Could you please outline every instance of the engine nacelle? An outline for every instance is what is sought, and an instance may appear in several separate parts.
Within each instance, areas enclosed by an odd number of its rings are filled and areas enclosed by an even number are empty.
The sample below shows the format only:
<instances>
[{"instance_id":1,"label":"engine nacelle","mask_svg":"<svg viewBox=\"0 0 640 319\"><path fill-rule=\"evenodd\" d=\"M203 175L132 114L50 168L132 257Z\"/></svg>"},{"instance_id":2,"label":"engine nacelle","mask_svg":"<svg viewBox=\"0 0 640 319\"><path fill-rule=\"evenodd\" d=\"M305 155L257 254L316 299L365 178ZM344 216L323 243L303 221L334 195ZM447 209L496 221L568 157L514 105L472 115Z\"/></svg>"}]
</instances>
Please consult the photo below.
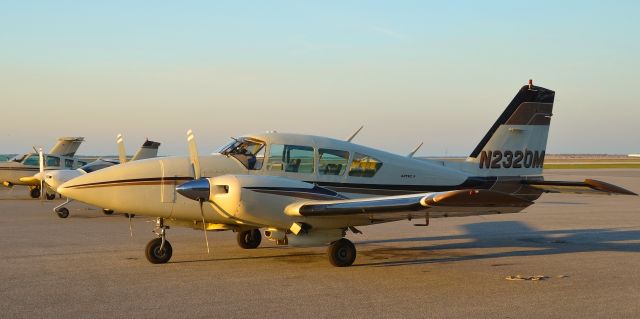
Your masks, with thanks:
<instances>
[{"instance_id":1,"label":"engine nacelle","mask_svg":"<svg viewBox=\"0 0 640 319\"><path fill-rule=\"evenodd\" d=\"M301 219L300 217L292 217L284 213L285 208L290 204L304 200L315 199L324 200L341 198L337 193L310 183L274 176L238 175L226 175L209 179L209 200L213 206L224 214L245 222L264 225L279 229L289 229L293 223Z\"/></svg>"}]
</instances>

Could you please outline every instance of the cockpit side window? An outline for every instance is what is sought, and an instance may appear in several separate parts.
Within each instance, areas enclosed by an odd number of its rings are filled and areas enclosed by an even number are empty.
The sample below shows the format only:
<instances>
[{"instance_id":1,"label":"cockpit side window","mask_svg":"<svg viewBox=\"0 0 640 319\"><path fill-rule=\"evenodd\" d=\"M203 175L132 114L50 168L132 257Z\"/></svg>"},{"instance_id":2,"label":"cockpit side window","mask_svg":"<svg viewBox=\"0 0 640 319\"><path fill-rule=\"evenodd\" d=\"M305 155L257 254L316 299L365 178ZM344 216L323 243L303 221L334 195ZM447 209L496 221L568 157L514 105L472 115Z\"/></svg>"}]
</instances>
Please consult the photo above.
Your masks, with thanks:
<instances>
[{"instance_id":1,"label":"cockpit side window","mask_svg":"<svg viewBox=\"0 0 640 319\"><path fill-rule=\"evenodd\" d=\"M247 138L242 138L236 140L224 147L220 153L225 155L234 157L244 165L248 170L257 170L261 169L263 164L265 143L264 142Z\"/></svg>"},{"instance_id":2,"label":"cockpit side window","mask_svg":"<svg viewBox=\"0 0 640 319\"><path fill-rule=\"evenodd\" d=\"M65 168L73 168L73 164L75 162L71 159L65 159Z\"/></svg>"},{"instance_id":3,"label":"cockpit side window","mask_svg":"<svg viewBox=\"0 0 640 319\"><path fill-rule=\"evenodd\" d=\"M324 175L343 175L346 170L349 159L349 152L340 150L326 149L321 148L318 150L319 158L319 174Z\"/></svg>"},{"instance_id":4,"label":"cockpit side window","mask_svg":"<svg viewBox=\"0 0 640 319\"><path fill-rule=\"evenodd\" d=\"M313 147L292 145L273 144L270 146L269 157L267 164L267 170L274 171L280 171L300 173L314 173L314 151Z\"/></svg>"},{"instance_id":5,"label":"cockpit side window","mask_svg":"<svg viewBox=\"0 0 640 319\"><path fill-rule=\"evenodd\" d=\"M349 170L349 176L360 177L373 177L382 166L384 164L375 158L370 156L358 153L354 153L354 157Z\"/></svg>"},{"instance_id":6,"label":"cockpit side window","mask_svg":"<svg viewBox=\"0 0 640 319\"><path fill-rule=\"evenodd\" d=\"M50 156L46 156L46 167L60 167L60 158L56 156L52 156L48 155Z\"/></svg>"},{"instance_id":7,"label":"cockpit side window","mask_svg":"<svg viewBox=\"0 0 640 319\"><path fill-rule=\"evenodd\" d=\"M35 166L39 166L39 155L37 154L31 154L21 163L25 165Z\"/></svg>"}]
</instances>

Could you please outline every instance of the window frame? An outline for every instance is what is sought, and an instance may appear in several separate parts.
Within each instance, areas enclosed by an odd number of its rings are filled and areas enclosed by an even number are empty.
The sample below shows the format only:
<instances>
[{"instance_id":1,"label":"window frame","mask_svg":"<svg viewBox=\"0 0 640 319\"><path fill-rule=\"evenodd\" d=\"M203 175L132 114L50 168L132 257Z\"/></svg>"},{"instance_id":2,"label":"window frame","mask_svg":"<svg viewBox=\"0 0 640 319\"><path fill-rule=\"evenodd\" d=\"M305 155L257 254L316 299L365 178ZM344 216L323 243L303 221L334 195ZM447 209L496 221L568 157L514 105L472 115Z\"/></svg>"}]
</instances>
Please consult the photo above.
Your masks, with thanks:
<instances>
[{"instance_id":1,"label":"window frame","mask_svg":"<svg viewBox=\"0 0 640 319\"><path fill-rule=\"evenodd\" d=\"M317 149L315 146L305 145L292 144L272 143L268 143L268 147L265 153L265 164L263 164L263 167L268 167L272 164L271 160L272 156L272 150L274 145L278 145L282 146L282 154L279 159L279 161L282 165L282 169L276 170L265 168L265 172L275 172L281 174L302 174L311 175L316 174L317 170ZM298 147L298 150L302 150L299 148L308 148L312 155L312 159L311 162L312 166L310 172L291 171L287 171L287 164L284 157L286 157L285 153L289 152L290 153L291 149L287 147ZM288 156L290 160L290 155Z\"/></svg>"},{"instance_id":2,"label":"window frame","mask_svg":"<svg viewBox=\"0 0 640 319\"><path fill-rule=\"evenodd\" d=\"M352 156L355 152L344 150L325 147L318 147L316 157L318 162L317 165L317 172L318 176L336 176L340 177L345 175L350 167ZM324 174L321 169L321 163L320 165L321 157L321 150L335 151L342 152L346 153L347 155L344 166L340 170L337 174Z\"/></svg>"}]
</instances>

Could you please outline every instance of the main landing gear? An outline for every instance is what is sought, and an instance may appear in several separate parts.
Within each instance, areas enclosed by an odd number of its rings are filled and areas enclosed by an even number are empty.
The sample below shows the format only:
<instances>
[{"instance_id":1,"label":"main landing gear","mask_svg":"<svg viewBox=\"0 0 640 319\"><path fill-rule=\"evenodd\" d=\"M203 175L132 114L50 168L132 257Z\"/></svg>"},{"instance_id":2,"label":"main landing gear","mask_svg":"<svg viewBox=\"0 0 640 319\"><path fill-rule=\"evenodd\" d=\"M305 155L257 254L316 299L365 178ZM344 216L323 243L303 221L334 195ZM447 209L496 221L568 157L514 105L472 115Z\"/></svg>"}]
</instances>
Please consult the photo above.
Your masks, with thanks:
<instances>
[{"instance_id":1,"label":"main landing gear","mask_svg":"<svg viewBox=\"0 0 640 319\"><path fill-rule=\"evenodd\" d=\"M240 231L237 235L237 241L240 247L244 249L255 249L260 245L261 241L261 233L259 229L251 229L253 230Z\"/></svg>"},{"instance_id":2,"label":"main landing gear","mask_svg":"<svg viewBox=\"0 0 640 319\"><path fill-rule=\"evenodd\" d=\"M170 228L164 224L164 219L159 217L156 221L156 226L154 231L158 237L150 241L147 245L145 250L148 261L154 264L160 264L167 263L171 259L172 253L172 248L170 243L166 239L166 235L165 230Z\"/></svg>"},{"instance_id":3,"label":"main landing gear","mask_svg":"<svg viewBox=\"0 0 640 319\"><path fill-rule=\"evenodd\" d=\"M30 197L36 199L40 197L41 195L42 189L38 186L34 187L33 186L30 190ZM45 191L45 195L47 200L54 200L55 198L55 194L50 194Z\"/></svg>"},{"instance_id":4,"label":"main landing gear","mask_svg":"<svg viewBox=\"0 0 640 319\"><path fill-rule=\"evenodd\" d=\"M39 187L34 187L30 189L30 197L36 199L40 197L41 193L41 191Z\"/></svg>"},{"instance_id":5,"label":"main landing gear","mask_svg":"<svg viewBox=\"0 0 640 319\"><path fill-rule=\"evenodd\" d=\"M330 244L328 250L328 255L330 263L334 266L339 267L344 267L351 266L355 260L356 256L356 251L355 247L352 242L345 238L342 238Z\"/></svg>"}]
</instances>

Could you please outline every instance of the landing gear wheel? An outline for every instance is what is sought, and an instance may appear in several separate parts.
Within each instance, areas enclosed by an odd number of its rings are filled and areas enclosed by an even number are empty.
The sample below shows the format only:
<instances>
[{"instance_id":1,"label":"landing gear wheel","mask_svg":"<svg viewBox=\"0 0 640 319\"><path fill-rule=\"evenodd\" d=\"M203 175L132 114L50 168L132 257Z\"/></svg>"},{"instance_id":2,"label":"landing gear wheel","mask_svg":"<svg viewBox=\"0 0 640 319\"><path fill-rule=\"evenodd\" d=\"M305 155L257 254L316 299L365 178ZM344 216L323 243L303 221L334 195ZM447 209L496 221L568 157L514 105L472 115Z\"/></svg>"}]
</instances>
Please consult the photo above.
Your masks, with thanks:
<instances>
[{"instance_id":1,"label":"landing gear wheel","mask_svg":"<svg viewBox=\"0 0 640 319\"><path fill-rule=\"evenodd\" d=\"M259 229L251 229L253 230L242 231L237 234L237 241L240 247L244 249L255 249L260 245L261 241L261 233Z\"/></svg>"},{"instance_id":2,"label":"landing gear wheel","mask_svg":"<svg viewBox=\"0 0 640 319\"><path fill-rule=\"evenodd\" d=\"M356 251L355 247L352 242L345 238L343 238L330 244L328 251L329 260L332 265L338 267L344 267L351 266L355 260L356 256Z\"/></svg>"},{"instance_id":3,"label":"landing gear wheel","mask_svg":"<svg viewBox=\"0 0 640 319\"><path fill-rule=\"evenodd\" d=\"M103 209L103 213L106 215L111 215L115 212L113 210L107 209Z\"/></svg>"},{"instance_id":4,"label":"landing gear wheel","mask_svg":"<svg viewBox=\"0 0 640 319\"><path fill-rule=\"evenodd\" d=\"M147 245L145 250L148 261L154 264L160 264L167 263L170 259L172 255L172 248L170 243L166 240L164 241L164 245L161 250L162 238L157 238L150 241Z\"/></svg>"},{"instance_id":5,"label":"landing gear wheel","mask_svg":"<svg viewBox=\"0 0 640 319\"><path fill-rule=\"evenodd\" d=\"M127 218L131 218L135 217L135 214L124 213L124 217Z\"/></svg>"},{"instance_id":6,"label":"landing gear wheel","mask_svg":"<svg viewBox=\"0 0 640 319\"><path fill-rule=\"evenodd\" d=\"M39 198L41 194L39 188L34 188L30 190L30 196L35 199L35 198Z\"/></svg>"},{"instance_id":7,"label":"landing gear wheel","mask_svg":"<svg viewBox=\"0 0 640 319\"><path fill-rule=\"evenodd\" d=\"M49 200L54 200L56 196L55 194L46 194L46 199Z\"/></svg>"},{"instance_id":8,"label":"landing gear wheel","mask_svg":"<svg viewBox=\"0 0 640 319\"><path fill-rule=\"evenodd\" d=\"M61 218L67 218L69 215L69 210L66 208L63 207L56 210L57 215Z\"/></svg>"}]
</instances>

